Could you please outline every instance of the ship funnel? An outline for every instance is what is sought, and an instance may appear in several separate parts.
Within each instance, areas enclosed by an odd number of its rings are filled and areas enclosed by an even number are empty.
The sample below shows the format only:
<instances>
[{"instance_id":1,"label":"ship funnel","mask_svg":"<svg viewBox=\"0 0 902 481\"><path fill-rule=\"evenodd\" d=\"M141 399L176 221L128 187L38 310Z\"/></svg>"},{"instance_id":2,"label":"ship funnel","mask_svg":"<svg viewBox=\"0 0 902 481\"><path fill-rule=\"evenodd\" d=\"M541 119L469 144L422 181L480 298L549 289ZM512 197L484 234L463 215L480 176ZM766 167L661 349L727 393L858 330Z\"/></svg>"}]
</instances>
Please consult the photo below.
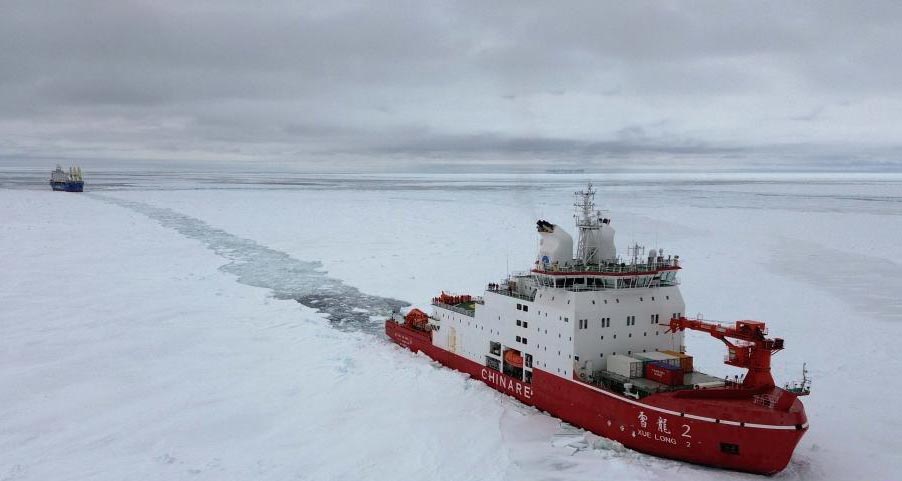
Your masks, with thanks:
<instances>
[{"instance_id":1,"label":"ship funnel","mask_svg":"<svg viewBox=\"0 0 902 481\"><path fill-rule=\"evenodd\" d=\"M582 232L586 246L586 258L584 261L589 264L596 264L602 261L610 261L615 260L617 256L614 242L615 230L610 223L602 223L593 229L584 229Z\"/></svg>"},{"instance_id":2,"label":"ship funnel","mask_svg":"<svg viewBox=\"0 0 902 481\"><path fill-rule=\"evenodd\" d=\"M537 263L541 266L549 268L556 266L562 267L570 264L573 259L573 240L571 236L559 226L555 225L543 220L538 220L537 225L538 231L540 236Z\"/></svg>"}]
</instances>

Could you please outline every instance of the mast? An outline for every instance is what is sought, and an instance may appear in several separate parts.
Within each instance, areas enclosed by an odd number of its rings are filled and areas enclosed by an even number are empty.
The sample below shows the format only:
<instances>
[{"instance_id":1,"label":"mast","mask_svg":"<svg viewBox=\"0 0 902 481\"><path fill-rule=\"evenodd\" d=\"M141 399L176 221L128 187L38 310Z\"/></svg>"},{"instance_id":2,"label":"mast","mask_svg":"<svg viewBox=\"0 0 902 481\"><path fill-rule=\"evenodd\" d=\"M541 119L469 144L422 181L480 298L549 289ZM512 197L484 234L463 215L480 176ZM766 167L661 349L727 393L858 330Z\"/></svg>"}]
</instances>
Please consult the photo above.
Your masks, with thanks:
<instances>
[{"instance_id":1,"label":"mast","mask_svg":"<svg viewBox=\"0 0 902 481\"><path fill-rule=\"evenodd\" d=\"M574 218L578 229L578 244L576 258L585 264L596 256L598 248L597 244L588 242L590 238L595 238L600 227L600 213L596 211L594 201L596 192L591 182L589 182L585 190L574 192L575 200L574 204L575 210Z\"/></svg>"}]
</instances>

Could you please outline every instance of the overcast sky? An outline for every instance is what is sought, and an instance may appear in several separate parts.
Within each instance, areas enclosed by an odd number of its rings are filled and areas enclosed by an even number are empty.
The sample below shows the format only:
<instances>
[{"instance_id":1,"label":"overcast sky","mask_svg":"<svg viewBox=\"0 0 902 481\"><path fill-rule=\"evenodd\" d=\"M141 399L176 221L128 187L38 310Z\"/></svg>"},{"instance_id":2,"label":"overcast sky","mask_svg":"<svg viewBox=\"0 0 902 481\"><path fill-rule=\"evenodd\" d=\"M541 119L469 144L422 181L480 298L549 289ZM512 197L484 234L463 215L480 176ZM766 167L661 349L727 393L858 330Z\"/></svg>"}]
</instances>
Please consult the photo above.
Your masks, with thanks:
<instances>
[{"instance_id":1,"label":"overcast sky","mask_svg":"<svg viewBox=\"0 0 902 481\"><path fill-rule=\"evenodd\" d=\"M594 168L622 165L755 165L777 163L804 168L900 168L902 127L902 2L620 1L555 2L331 1L326 2L209 0L95 1L0 0L0 156L8 158L75 158L267 161L297 162L301 165L532 165L537 162Z\"/></svg>"}]
</instances>

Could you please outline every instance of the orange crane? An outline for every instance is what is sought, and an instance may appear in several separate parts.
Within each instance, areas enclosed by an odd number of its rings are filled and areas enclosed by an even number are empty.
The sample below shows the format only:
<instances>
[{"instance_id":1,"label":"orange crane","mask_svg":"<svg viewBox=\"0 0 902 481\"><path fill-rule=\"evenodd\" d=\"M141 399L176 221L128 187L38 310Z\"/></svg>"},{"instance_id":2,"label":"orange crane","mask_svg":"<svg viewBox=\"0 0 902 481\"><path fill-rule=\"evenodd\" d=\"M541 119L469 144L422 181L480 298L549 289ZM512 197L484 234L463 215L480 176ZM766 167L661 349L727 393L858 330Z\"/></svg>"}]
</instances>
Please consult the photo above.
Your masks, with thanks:
<instances>
[{"instance_id":1,"label":"orange crane","mask_svg":"<svg viewBox=\"0 0 902 481\"><path fill-rule=\"evenodd\" d=\"M724 363L749 370L742 383L742 388L755 390L775 387L775 383L771 373L771 356L784 348L784 341L780 338L767 339L767 329L764 322L748 320L736 321L734 325L729 325L682 317L670 319L668 332L676 332L688 329L707 333L725 343L728 350L728 354L725 359Z\"/></svg>"}]
</instances>

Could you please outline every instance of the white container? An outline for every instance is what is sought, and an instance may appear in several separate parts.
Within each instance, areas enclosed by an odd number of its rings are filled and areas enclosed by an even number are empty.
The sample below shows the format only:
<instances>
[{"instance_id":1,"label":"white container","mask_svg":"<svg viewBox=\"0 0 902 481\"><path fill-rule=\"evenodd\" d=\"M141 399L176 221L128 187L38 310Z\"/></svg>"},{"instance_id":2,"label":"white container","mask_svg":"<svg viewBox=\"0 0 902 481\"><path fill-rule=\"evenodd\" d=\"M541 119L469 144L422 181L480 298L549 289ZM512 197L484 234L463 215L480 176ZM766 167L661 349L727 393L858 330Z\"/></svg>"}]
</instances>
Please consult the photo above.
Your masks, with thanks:
<instances>
[{"instance_id":1,"label":"white container","mask_svg":"<svg viewBox=\"0 0 902 481\"><path fill-rule=\"evenodd\" d=\"M611 372L618 375L629 378L640 378L643 374L643 365L641 360L631 357L623 355L612 355L607 358L607 371Z\"/></svg>"}]
</instances>

